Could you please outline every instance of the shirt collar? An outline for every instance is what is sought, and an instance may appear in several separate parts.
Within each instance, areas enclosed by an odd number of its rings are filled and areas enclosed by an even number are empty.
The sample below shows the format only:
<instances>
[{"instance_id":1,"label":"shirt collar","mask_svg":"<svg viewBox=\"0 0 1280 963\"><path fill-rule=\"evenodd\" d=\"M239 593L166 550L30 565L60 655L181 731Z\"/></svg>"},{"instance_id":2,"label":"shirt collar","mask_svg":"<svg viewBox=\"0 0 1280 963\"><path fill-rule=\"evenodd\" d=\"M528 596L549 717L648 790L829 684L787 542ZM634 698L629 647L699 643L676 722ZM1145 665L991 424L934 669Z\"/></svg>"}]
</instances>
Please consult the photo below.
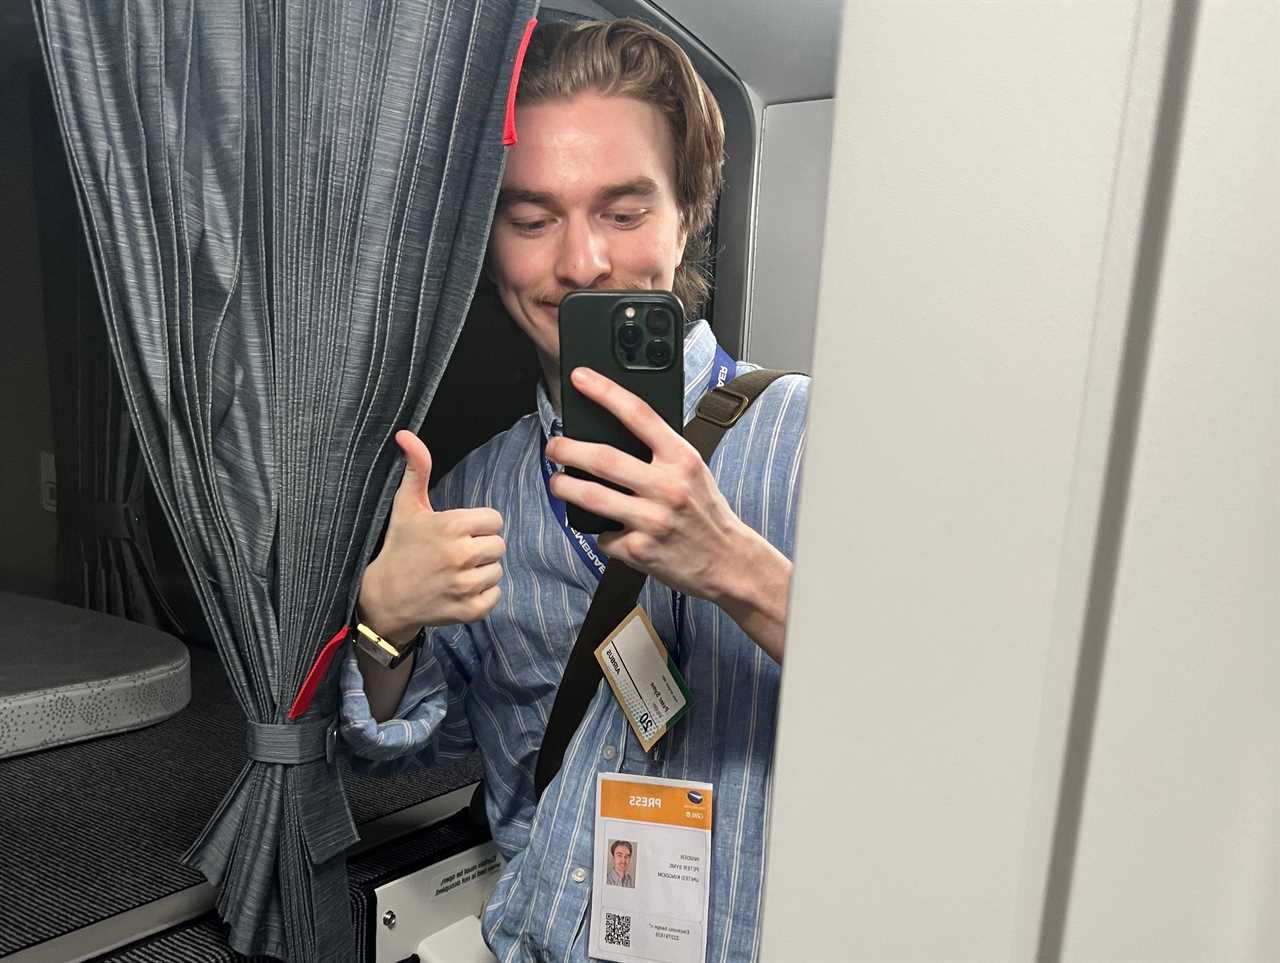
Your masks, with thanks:
<instances>
[{"instance_id":1,"label":"shirt collar","mask_svg":"<svg viewBox=\"0 0 1280 963\"><path fill-rule=\"evenodd\" d=\"M717 346L716 340L707 321L700 320L687 325L684 346L684 383L683 412L685 425L691 421L708 384ZM539 380L537 387L537 412L544 435L549 438L562 434L562 422L553 407L543 382Z\"/></svg>"}]
</instances>

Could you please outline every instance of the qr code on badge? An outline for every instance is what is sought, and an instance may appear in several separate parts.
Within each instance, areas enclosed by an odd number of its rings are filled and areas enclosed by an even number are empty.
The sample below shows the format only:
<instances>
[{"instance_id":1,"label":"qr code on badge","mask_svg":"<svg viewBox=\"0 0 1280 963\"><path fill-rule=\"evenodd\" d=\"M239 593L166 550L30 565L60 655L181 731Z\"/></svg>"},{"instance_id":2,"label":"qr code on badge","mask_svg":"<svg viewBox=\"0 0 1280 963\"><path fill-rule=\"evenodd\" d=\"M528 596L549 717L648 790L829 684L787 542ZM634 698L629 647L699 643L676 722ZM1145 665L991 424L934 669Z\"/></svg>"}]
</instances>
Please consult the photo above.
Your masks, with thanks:
<instances>
[{"instance_id":1,"label":"qr code on badge","mask_svg":"<svg viewBox=\"0 0 1280 963\"><path fill-rule=\"evenodd\" d=\"M605 929L604 942L610 945L630 948L630 938L632 920L630 916L605 912Z\"/></svg>"}]
</instances>

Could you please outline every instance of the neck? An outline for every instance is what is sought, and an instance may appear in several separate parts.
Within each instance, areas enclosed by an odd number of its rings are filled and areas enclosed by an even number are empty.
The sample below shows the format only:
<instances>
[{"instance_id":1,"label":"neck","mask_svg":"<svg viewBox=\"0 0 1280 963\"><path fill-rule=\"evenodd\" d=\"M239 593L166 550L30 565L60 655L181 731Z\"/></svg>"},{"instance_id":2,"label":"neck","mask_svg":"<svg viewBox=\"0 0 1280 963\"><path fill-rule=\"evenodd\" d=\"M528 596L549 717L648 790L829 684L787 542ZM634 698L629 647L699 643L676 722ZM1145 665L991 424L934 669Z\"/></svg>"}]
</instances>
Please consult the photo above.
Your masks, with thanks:
<instances>
[{"instance_id":1,"label":"neck","mask_svg":"<svg viewBox=\"0 0 1280 963\"><path fill-rule=\"evenodd\" d=\"M562 415L560 368L557 360L545 356L542 352L538 352L539 363L542 371L544 385L556 415Z\"/></svg>"}]
</instances>

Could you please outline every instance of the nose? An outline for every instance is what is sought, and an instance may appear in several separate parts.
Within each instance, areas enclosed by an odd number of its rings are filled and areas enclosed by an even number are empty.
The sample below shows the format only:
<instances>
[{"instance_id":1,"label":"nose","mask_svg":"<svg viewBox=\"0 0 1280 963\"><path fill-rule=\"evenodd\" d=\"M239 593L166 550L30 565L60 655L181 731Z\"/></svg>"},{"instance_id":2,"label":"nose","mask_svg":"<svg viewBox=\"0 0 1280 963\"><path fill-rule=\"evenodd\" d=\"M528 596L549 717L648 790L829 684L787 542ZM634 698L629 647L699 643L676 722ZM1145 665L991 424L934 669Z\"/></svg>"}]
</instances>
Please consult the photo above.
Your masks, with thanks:
<instances>
[{"instance_id":1,"label":"nose","mask_svg":"<svg viewBox=\"0 0 1280 963\"><path fill-rule=\"evenodd\" d=\"M568 288L591 288L604 282L611 275L611 262L609 256L607 239L593 226L589 219L571 217L562 236L562 241L556 264L556 269L559 281Z\"/></svg>"}]
</instances>

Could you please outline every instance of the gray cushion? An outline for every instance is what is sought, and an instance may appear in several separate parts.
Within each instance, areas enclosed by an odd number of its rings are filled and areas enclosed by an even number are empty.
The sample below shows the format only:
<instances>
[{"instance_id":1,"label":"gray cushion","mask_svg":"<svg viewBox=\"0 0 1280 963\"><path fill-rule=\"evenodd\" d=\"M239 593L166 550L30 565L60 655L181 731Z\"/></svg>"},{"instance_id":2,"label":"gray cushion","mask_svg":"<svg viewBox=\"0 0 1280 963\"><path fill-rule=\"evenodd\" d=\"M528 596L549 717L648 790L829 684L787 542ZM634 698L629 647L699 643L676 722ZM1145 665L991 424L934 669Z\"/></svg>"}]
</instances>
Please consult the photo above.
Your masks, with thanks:
<instances>
[{"instance_id":1,"label":"gray cushion","mask_svg":"<svg viewBox=\"0 0 1280 963\"><path fill-rule=\"evenodd\" d=\"M190 697L189 655L183 642L161 631L130 621L49 601L0 592L0 758L143 727L172 716L188 704Z\"/></svg>"}]
</instances>

